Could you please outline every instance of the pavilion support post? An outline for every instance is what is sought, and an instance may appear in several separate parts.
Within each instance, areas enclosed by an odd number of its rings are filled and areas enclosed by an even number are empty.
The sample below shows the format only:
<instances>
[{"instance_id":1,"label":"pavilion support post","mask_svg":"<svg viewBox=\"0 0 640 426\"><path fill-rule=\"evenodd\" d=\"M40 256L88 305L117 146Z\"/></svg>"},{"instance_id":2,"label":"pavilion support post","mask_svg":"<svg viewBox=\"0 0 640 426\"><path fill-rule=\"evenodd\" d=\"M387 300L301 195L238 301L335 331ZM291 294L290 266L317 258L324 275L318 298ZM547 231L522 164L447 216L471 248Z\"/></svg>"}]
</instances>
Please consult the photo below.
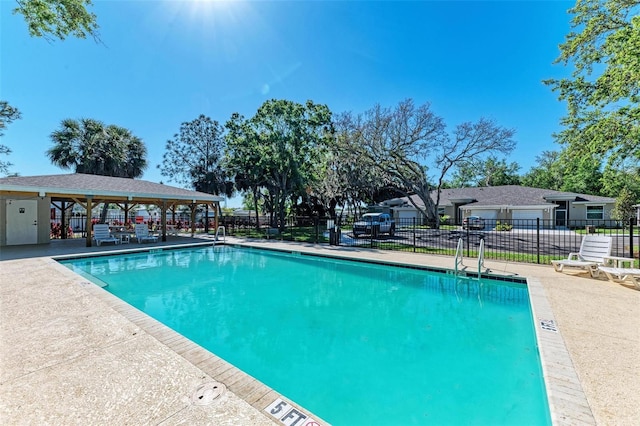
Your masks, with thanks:
<instances>
[{"instance_id":1,"label":"pavilion support post","mask_svg":"<svg viewBox=\"0 0 640 426\"><path fill-rule=\"evenodd\" d=\"M86 221L85 225L86 233L86 247L92 247L92 207L93 209L92 202L93 200L91 196L88 196L86 204Z\"/></svg>"},{"instance_id":2,"label":"pavilion support post","mask_svg":"<svg viewBox=\"0 0 640 426\"><path fill-rule=\"evenodd\" d=\"M61 204L61 225L60 223L61 229L61 239L67 239L67 230L68 228L66 224L66 205L65 201L62 201Z\"/></svg>"},{"instance_id":3,"label":"pavilion support post","mask_svg":"<svg viewBox=\"0 0 640 426\"><path fill-rule=\"evenodd\" d=\"M195 237L196 225L195 221L196 213L196 206L195 202L190 204L191 212L190 220L191 222L191 237Z\"/></svg>"},{"instance_id":4,"label":"pavilion support post","mask_svg":"<svg viewBox=\"0 0 640 426\"><path fill-rule=\"evenodd\" d=\"M161 209L161 221L162 237L161 241L166 242L166 237L167 231L166 233L167 225L166 217L167 209L167 201L163 199Z\"/></svg>"},{"instance_id":5,"label":"pavilion support post","mask_svg":"<svg viewBox=\"0 0 640 426\"><path fill-rule=\"evenodd\" d=\"M204 230L205 234L208 234L209 228L209 218L208 216L209 206L207 202L205 205L205 211Z\"/></svg>"},{"instance_id":6,"label":"pavilion support post","mask_svg":"<svg viewBox=\"0 0 640 426\"><path fill-rule=\"evenodd\" d=\"M215 232L217 232L219 224L219 202L215 202L211 204L214 211L214 226Z\"/></svg>"}]
</instances>

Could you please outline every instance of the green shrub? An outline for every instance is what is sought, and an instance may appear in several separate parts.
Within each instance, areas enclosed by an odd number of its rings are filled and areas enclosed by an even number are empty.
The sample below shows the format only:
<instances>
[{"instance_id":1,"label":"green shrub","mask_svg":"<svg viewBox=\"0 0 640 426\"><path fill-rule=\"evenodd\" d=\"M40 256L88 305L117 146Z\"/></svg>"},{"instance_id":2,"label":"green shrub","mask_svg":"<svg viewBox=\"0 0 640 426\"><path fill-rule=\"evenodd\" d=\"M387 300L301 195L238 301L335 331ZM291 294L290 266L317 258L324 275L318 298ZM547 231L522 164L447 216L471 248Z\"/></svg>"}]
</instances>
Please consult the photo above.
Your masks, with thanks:
<instances>
[{"instance_id":1,"label":"green shrub","mask_svg":"<svg viewBox=\"0 0 640 426\"><path fill-rule=\"evenodd\" d=\"M498 231L511 231L513 228L514 227L510 224L506 223L502 223L499 221L497 221L496 224L495 230Z\"/></svg>"}]
</instances>

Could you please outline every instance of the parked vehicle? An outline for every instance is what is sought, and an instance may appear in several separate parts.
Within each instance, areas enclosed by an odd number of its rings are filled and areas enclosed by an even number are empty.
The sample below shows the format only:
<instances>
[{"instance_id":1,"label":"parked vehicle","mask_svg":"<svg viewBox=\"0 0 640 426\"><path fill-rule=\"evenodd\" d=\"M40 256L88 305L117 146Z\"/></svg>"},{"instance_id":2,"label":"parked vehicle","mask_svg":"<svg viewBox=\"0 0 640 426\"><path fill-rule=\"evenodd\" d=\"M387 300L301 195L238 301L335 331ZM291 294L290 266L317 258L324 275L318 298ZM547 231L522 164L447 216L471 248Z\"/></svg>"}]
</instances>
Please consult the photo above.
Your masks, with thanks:
<instances>
[{"instance_id":1,"label":"parked vehicle","mask_svg":"<svg viewBox=\"0 0 640 426\"><path fill-rule=\"evenodd\" d=\"M353 224L353 234L356 239L361 235L368 234L375 238L379 235L386 233L393 237L395 230L395 222L388 213L368 213L363 215L361 219Z\"/></svg>"},{"instance_id":2,"label":"parked vehicle","mask_svg":"<svg viewBox=\"0 0 640 426\"><path fill-rule=\"evenodd\" d=\"M478 216L470 216L468 217L463 219L463 221L462 225L463 229L472 229L483 230L485 227L485 223L484 219Z\"/></svg>"}]
</instances>

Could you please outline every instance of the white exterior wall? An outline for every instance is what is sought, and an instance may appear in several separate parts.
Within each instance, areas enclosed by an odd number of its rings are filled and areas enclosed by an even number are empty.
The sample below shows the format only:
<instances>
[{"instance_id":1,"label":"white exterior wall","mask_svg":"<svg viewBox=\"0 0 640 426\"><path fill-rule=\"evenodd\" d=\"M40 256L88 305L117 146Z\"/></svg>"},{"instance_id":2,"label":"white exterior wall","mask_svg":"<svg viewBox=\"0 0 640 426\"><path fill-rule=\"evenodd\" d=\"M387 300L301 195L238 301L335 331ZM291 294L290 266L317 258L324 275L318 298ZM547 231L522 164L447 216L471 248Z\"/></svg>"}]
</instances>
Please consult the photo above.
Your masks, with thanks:
<instances>
[{"instance_id":1,"label":"white exterior wall","mask_svg":"<svg viewBox=\"0 0 640 426\"><path fill-rule=\"evenodd\" d=\"M6 246L7 241L6 236L7 225L6 208L6 203L8 199L38 200L37 209L37 229L37 244L46 244L50 243L50 233L51 229L50 220L50 210L51 198L35 196L31 197L12 197L2 196L0 199L0 246Z\"/></svg>"}]
</instances>

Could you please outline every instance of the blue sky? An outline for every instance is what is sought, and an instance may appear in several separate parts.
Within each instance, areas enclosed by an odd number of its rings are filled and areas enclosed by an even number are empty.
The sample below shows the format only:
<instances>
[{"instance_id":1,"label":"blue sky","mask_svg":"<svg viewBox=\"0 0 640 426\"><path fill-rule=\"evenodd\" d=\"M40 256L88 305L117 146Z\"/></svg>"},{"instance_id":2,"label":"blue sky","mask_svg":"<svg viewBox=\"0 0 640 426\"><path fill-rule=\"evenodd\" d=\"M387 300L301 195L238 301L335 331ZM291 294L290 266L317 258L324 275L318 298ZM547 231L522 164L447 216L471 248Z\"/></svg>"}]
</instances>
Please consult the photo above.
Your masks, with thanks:
<instances>
[{"instance_id":1,"label":"blue sky","mask_svg":"<svg viewBox=\"0 0 640 426\"><path fill-rule=\"evenodd\" d=\"M23 118L11 124L0 142L14 151L1 159L13 163L10 170L24 176L72 172L53 166L44 153L53 145L49 136L65 118L92 118L128 128L146 143L149 166L142 179L173 184L157 170L167 141L179 130L180 124L204 114L224 124L234 111L249 117L268 99L286 99L302 103L308 99L328 105L333 112L363 112L377 104L391 107L407 97L419 104L429 102L433 111L444 119L450 130L460 123L486 117L516 131L517 148L507 161L520 163L522 174L535 165L535 157L545 150L558 150L551 134L560 130L559 120L565 113L565 107L541 80L568 75L570 69L552 64L569 29L571 2L563 1L251 1L208 1L94 0L93 12L97 13L101 43L71 38L60 42L29 37L23 17L11 14L15 0L0 0L0 97L21 110ZM228 205L240 205L237 198Z\"/></svg>"}]
</instances>

